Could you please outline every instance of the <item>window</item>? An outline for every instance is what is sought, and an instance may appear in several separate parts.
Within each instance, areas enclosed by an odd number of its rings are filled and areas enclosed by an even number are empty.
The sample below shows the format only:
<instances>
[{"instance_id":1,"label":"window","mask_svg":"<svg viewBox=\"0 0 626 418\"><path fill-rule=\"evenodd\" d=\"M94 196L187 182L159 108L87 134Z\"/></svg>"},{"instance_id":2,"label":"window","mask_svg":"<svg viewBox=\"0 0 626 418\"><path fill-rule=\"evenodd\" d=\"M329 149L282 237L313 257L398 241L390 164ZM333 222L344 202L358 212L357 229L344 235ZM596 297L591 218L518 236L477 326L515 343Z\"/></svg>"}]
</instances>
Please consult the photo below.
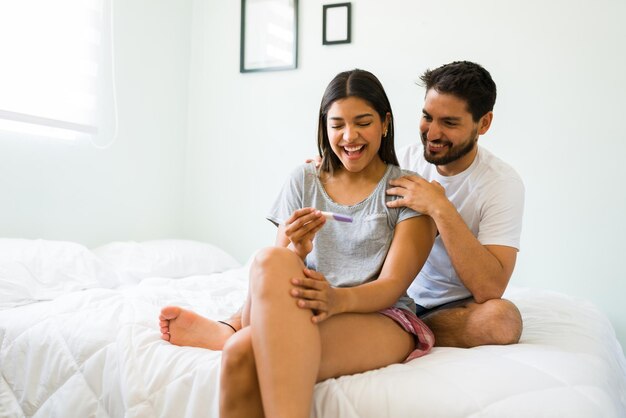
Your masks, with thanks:
<instances>
[{"instance_id":1,"label":"window","mask_svg":"<svg viewBox=\"0 0 626 418\"><path fill-rule=\"evenodd\" d=\"M114 97L111 44L111 0L0 0L0 51L2 62L0 66L0 136L21 134L68 139L74 139L88 137L93 140L107 136L111 139L114 129Z\"/></svg>"}]
</instances>

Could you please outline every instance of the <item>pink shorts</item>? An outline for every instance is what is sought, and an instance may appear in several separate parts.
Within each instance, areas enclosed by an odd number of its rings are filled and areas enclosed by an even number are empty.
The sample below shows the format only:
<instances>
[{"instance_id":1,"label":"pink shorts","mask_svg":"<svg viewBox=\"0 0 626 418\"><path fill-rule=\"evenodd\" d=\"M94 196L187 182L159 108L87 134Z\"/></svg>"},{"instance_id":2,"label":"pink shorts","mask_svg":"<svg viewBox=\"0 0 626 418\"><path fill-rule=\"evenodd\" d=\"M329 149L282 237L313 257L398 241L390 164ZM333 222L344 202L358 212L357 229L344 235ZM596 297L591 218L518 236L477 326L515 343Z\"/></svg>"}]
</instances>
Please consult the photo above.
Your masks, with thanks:
<instances>
[{"instance_id":1,"label":"pink shorts","mask_svg":"<svg viewBox=\"0 0 626 418\"><path fill-rule=\"evenodd\" d=\"M413 312L394 307L381 310L380 313L394 320L407 332L415 336L416 343L416 347L405 360L404 363L427 354L433 346L435 341L434 334L423 321L418 318Z\"/></svg>"}]
</instances>

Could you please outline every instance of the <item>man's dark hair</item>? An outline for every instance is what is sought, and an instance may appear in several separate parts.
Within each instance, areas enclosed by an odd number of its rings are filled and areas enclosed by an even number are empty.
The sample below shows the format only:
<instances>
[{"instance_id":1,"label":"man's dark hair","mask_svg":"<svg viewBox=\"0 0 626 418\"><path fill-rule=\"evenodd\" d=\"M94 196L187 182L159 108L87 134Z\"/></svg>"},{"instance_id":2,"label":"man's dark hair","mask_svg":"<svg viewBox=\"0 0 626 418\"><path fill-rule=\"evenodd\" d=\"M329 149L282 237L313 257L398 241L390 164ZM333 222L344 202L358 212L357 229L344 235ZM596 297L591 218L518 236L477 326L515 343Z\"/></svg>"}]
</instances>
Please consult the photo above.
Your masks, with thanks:
<instances>
[{"instance_id":1,"label":"man's dark hair","mask_svg":"<svg viewBox=\"0 0 626 418\"><path fill-rule=\"evenodd\" d=\"M420 79L427 92L431 89L435 89L438 93L451 94L466 101L468 110L472 115L474 122L478 122L481 117L493 109L496 99L496 85L488 71L478 64L467 61L456 61L431 70L426 70Z\"/></svg>"}]
</instances>

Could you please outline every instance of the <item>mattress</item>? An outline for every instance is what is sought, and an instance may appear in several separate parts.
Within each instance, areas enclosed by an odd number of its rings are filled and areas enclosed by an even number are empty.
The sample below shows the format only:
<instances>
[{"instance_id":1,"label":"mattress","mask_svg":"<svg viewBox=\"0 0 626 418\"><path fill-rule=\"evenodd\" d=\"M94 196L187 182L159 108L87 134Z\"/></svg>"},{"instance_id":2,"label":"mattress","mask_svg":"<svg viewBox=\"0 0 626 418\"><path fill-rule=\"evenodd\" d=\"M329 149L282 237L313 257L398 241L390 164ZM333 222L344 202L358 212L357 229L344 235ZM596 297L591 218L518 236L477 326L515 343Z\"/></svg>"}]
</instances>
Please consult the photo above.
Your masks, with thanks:
<instances>
[{"instance_id":1,"label":"mattress","mask_svg":"<svg viewBox=\"0 0 626 418\"><path fill-rule=\"evenodd\" d=\"M174 346L160 339L157 317L162 306L177 304L217 320L226 317L243 303L247 289L248 265L241 265L219 248L191 241L168 240L139 243L113 243L91 251L75 243L0 239L0 400L0 417L218 417L220 352L197 348ZM626 367L623 352L606 317L588 301L541 289L511 287L505 295L519 307L525 324L520 344L508 346L485 346L468 349L435 347L430 354L407 363L317 383L311 417L329 418L448 417L626 417Z\"/></svg>"}]
</instances>

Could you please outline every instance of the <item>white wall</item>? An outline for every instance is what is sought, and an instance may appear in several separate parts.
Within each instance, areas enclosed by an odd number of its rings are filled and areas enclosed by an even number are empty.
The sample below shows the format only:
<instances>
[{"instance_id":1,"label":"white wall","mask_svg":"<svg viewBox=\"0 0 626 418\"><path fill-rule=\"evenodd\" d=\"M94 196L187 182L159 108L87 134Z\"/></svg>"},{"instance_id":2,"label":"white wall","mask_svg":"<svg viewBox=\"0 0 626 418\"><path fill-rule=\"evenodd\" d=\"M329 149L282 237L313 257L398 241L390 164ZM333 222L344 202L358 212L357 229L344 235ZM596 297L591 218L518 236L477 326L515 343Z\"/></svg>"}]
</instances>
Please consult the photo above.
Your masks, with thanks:
<instances>
[{"instance_id":1,"label":"white wall","mask_svg":"<svg viewBox=\"0 0 626 418\"><path fill-rule=\"evenodd\" d=\"M0 237L41 238L78 241L91 246L115 240L146 239L180 234L181 225L183 169L186 135L190 45L191 1L163 1L134 0L115 2L115 44L119 109L119 139L106 151L95 148L88 143L0 136Z\"/></svg>"},{"instance_id":2,"label":"white wall","mask_svg":"<svg viewBox=\"0 0 626 418\"><path fill-rule=\"evenodd\" d=\"M511 2L494 0L418 2L411 0L353 0L353 41L350 45L322 46L322 5L328 1L300 0L299 68L294 71L239 74L239 2L194 1L189 126L185 188L184 227L186 236L214 242L245 261L255 249L273 243L274 228L263 218L288 171L315 152L315 119L324 87L338 71L359 67L375 72L386 87L396 114L398 146L416 141L423 91L413 83L424 69L462 58L482 63L492 74L500 90L491 131L479 141L513 165L525 180L527 195L522 246L512 283L556 290L590 299L609 316L626 348L626 279L623 266L626 230L626 170L621 160L626 153L626 132L622 125L626 84L625 25L626 3L620 0Z\"/></svg>"}]
</instances>

